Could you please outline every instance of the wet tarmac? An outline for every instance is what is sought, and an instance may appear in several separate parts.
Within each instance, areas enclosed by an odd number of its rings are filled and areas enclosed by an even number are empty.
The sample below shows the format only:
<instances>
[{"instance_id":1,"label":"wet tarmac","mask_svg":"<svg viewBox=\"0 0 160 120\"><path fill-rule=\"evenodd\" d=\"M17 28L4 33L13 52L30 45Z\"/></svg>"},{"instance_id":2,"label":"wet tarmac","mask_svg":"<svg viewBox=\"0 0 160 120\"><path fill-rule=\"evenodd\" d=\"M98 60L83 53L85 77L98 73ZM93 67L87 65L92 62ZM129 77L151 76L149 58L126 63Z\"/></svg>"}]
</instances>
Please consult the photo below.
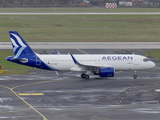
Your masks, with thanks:
<instances>
[{"instance_id":1,"label":"wet tarmac","mask_svg":"<svg viewBox=\"0 0 160 120\"><path fill-rule=\"evenodd\" d=\"M153 69L142 71L137 71L138 79L133 79L133 74L135 74L131 71L117 71L114 78L100 78L92 76L90 80L85 80L80 78L80 74L76 72L59 72L59 75L56 75L56 73L51 71L37 70L31 70L28 75L18 75L0 76L0 115L0 119L5 120L15 120L19 119L26 120L88 120L151 120L159 120L160 114L160 106L159 108L160 100L160 77L159 60L154 58L148 57L156 63L157 67ZM91 54L92 52L101 53L120 53L125 51L123 50L119 51L107 50L82 50ZM142 50L129 50L129 52L133 52L136 54L142 54ZM61 53L70 52L69 50L67 51L60 50ZM77 49L75 52L79 53ZM53 51L47 51L50 52L55 52Z\"/></svg>"}]
</instances>

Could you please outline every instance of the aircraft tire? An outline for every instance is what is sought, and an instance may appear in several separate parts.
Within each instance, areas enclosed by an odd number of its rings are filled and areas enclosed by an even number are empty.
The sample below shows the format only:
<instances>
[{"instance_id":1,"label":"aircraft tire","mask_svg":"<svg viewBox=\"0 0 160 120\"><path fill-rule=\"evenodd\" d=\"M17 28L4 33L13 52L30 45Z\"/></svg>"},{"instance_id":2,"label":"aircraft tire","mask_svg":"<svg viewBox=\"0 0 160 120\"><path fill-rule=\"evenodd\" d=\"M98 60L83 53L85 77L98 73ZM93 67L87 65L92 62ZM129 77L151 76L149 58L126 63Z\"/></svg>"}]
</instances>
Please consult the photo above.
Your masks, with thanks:
<instances>
[{"instance_id":1,"label":"aircraft tire","mask_svg":"<svg viewBox=\"0 0 160 120\"><path fill-rule=\"evenodd\" d=\"M135 78L133 79L137 79L137 75L132 76Z\"/></svg>"},{"instance_id":2,"label":"aircraft tire","mask_svg":"<svg viewBox=\"0 0 160 120\"><path fill-rule=\"evenodd\" d=\"M86 75L83 73L81 74L81 78L85 78Z\"/></svg>"},{"instance_id":3,"label":"aircraft tire","mask_svg":"<svg viewBox=\"0 0 160 120\"><path fill-rule=\"evenodd\" d=\"M89 79L89 75L85 75L85 79Z\"/></svg>"}]
</instances>

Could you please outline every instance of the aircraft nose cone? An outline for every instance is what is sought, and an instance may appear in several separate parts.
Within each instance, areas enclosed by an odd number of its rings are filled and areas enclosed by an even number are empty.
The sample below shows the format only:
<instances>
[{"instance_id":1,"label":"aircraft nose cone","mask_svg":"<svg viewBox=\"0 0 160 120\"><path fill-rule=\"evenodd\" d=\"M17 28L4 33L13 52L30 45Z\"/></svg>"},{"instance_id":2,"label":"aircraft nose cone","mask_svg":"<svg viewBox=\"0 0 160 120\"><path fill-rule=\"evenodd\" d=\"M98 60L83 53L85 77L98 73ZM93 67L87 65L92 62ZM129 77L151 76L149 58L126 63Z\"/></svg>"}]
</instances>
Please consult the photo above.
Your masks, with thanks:
<instances>
[{"instance_id":1,"label":"aircraft nose cone","mask_svg":"<svg viewBox=\"0 0 160 120\"><path fill-rule=\"evenodd\" d=\"M154 62L151 62L151 66L152 68L156 66Z\"/></svg>"}]
</instances>

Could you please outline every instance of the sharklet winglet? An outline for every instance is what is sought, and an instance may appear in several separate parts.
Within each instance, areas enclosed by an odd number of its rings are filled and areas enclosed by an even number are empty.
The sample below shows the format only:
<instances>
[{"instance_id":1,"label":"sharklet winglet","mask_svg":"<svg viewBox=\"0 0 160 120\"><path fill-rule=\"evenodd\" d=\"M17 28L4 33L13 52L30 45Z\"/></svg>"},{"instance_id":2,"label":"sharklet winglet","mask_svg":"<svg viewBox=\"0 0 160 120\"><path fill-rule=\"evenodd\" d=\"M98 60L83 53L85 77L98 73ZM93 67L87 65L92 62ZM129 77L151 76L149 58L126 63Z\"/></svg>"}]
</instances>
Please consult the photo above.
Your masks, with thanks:
<instances>
[{"instance_id":1,"label":"sharklet winglet","mask_svg":"<svg viewBox=\"0 0 160 120\"><path fill-rule=\"evenodd\" d=\"M79 64L79 63L74 57L72 54L70 54L75 64Z\"/></svg>"}]
</instances>

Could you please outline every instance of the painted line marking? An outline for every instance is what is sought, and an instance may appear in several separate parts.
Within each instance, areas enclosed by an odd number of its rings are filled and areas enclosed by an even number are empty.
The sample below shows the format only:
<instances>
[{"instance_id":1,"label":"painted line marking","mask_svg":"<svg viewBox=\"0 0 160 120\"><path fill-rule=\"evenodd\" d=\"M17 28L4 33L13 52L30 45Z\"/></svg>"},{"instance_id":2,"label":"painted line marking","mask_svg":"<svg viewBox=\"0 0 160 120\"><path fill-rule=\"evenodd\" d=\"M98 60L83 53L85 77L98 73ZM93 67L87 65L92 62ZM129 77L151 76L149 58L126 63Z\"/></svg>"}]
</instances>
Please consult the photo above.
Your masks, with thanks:
<instances>
[{"instance_id":1,"label":"painted line marking","mask_svg":"<svg viewBox=\"0 0 160 120\"><path fill-rule=\"evenodd\" d=\"M17 94L21 96L25 96L36 95L44 95L44 93L19 93Z\"/></svg>"},{"instance_id":2,"label":"painted line marking","mask_svg":"<svg viewBox=\"0 0 160 120\"><path fill-rule=\"evenodd\" d=\"M12 113L24 111L31 109L30 106L29 108L16 110L11 111L1 112L0 113L11 113L12 111Z\"/></svg>"},{"instance_id":3,"label":"painted line marking","mask_svg":"<svg viewBox=\"0 0 160 120\"><path fill-rule=\"evenodd\" d=\"M43 119L43 120L47 120L47 118L41 113L31 105L17 94L13 89L18 88L16 87L10 88L6 86L0 85L0 86L8 89L16 96L21 100L27 105L29 106L29 108L33 110L39 114ZM23 86L25 85L21 85L19 86ZM37 84L39 83L34 83ZM25 84L28 85L30 84Z\"/></svg>"},{"instance_id":4,"label":"painted line marking","mask_svg":"<svg viewBox=\"0 0 160 120\"><path fill-rule=\"evenodd\" d=\"M140 73L145 73L156 74L160 74L160 73L156 73L150 72L140 71L136 71Z\"/></svg>"},{"instance_id":5,"label":"painted line marking","mask_svg":"<svg viewBox=\"0 0 160 120\"><path fill-rule=\"evenodd\" d=\"M17 94L22 96L23 95L30 95L30 93L19 93Z\"/></svg>"},{"instance_id":6,"label":"painted line marking","mask_svg":"<svg viewBox=\"0 0 160 120\"><path fill-rule=\"evenodd\" d=\"M42 93L31 93L31 95L45 95Z\"/></svg>"},{"instance_id":7,"label":"painted line marking","mask_svg":"<svg viewBox=\"0 0 160 120\"><path fill-rule=\"evenodd\" d=\"M83 53L88 54L88 53L84 51L79 49L80 48L76 48L77 50Z\"/></svg>"},{"instance_id":8,"label":"painted line marking","mask_svg":"<svg viewBox=\"0 0 160 120\"><path fill-rule=\"evenodd\" d=\"M128 88L129 89L131 87L128 87L124 89L123 92L126 92Z\"/></svg>"},{"instance_id":9,"label":"painted line marking","mask_svg":"<svg viewBox=\"0 0 160 120\"><path fill-rule=\"evenodd\" d=\"M51 80L49 81L44 81L40 82L32 83L25 84L13 87L12 89L14 89L25 86L30 85L42 84L43 83L54 82L58 80Z\"/></svg>"},{"instance_id":10,"label":"painted line marking","mask_svg":"<svg viewBox=\"0 0 160 120\"><path fill-rule=\"evenodd\" d=\"M118 71L114 73L120 73L124 71Z\"/></svg>"},{"instance_id":11,"label":"painted line marking","mask_svg":"<svg viewBox=\"0 0 160 120\"><path fill-rule=\"evenodd\" d=\"M13 88L10 88L11 91L20 99L32 109L40 115L43 119L43 120L47 120L47 118L36 109L26 101L13 91Z\"/></svg>"}]
</instances>

